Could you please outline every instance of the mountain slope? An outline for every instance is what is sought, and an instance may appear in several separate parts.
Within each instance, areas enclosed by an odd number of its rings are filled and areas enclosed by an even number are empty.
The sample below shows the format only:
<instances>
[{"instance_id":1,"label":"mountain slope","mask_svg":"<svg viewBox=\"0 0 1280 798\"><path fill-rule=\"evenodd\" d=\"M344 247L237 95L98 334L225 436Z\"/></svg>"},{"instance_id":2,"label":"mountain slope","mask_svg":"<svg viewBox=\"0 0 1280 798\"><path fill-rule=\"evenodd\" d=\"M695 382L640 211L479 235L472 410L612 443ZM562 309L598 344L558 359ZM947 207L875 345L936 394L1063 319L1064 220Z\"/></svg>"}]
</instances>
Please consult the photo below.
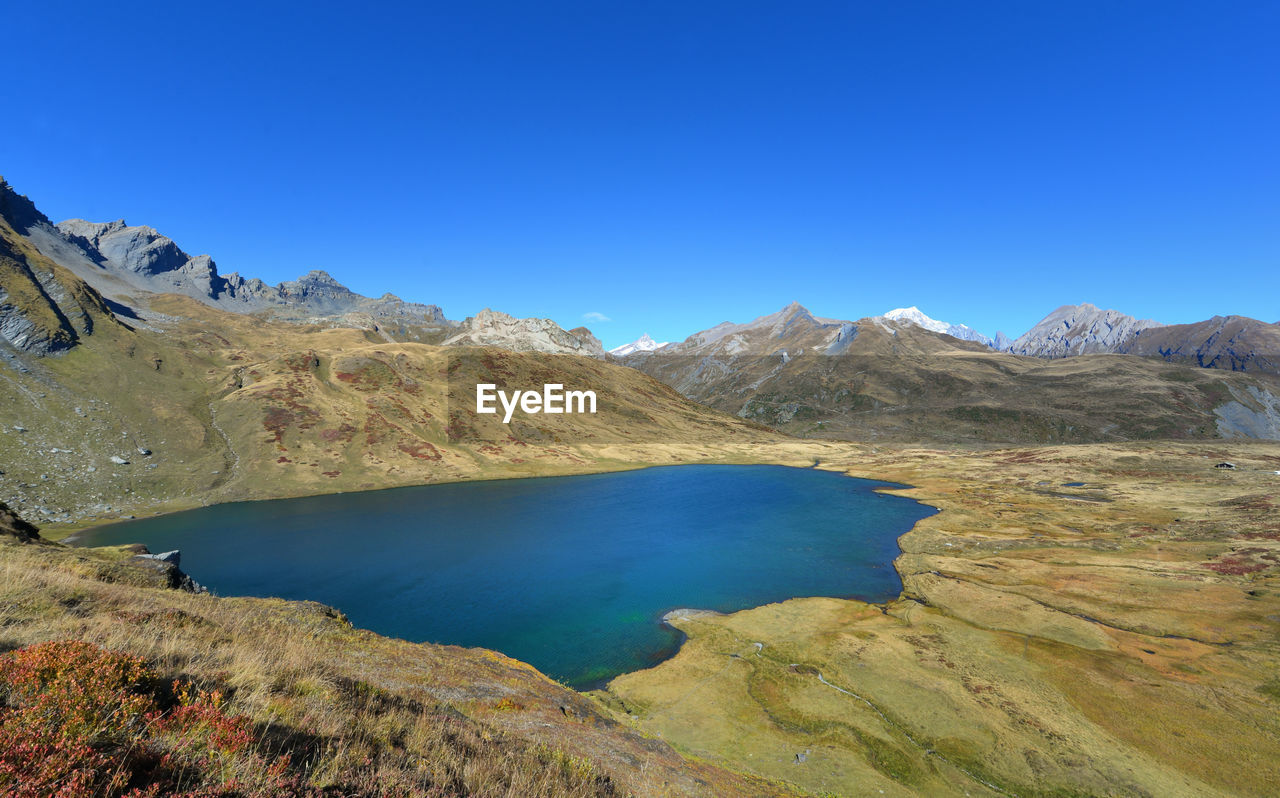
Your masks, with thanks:
<instances>
[{"instance_id":1,"label":"mountain slope","mask_svg":"<svg viewBox=\"0 0 1280 798\"><path fill-rule=\"evenodd\" d=\"M632 454L638 462L668 462L661 446L673 441L704 446L777 440L776 433L700 406L632 369L588 357L373 341L357 329L304 327L228 313L180 296L157 297L154 309L173 321L158 329L99 331L58 359L25 358L26 373L0 373L0 492L18 509L44 523L117 516L138 508L373 488L458 479L587 471L602 458L592 447L655 443L659 448ZM494 416L474 417L476 382L492 382L506 389L536 389L549 382L599 394L598 414L518 416L507 426ZM450 423L462 418L466 435L451 435Z\"/></svg>"},{"instance_id":2,"label":"mountain slope","mask_svg":"<svg viewBox=\"0 0 1280 798\"><path fill-rule=\"evenodd\" d=\"M1161 326L1142 330L1117 348L1118 352L1149 357L1158 357L1174 363L1238 371L1280 373L1280 326L1240 316L1218 316L1198 323Z\"/></svg>"},{"instance_id":3,"label":"mountain slope","mask_svg":"<svg viewBox=\"0 0 1280 798\"><path fill-rule=\"evenodd\" d=\"M459 329L474 337L448 347L388 340L386 328L309 324L233 312L187 296L136 291L130 297L146 310L119 320L130 308L105 300L79 277L45 257L16 227L49 231L35 206L6 189L0 197L0 291L0 497L41 524L71 524L164 507L472 478L579 472L643 463L715 458L721 447L777 441L776 432L693 403L635 370L603 361L600 343L584 329L566 332L547 320L520 320L490 312ZM549 382L598 393L597 414L515 416L510 423L474 413L476 382L494 383L506 390L538 389ZM318 275L286 291L315 307L342 300L344 289ZM181 251L152 239L121 260L145 271L182 257ZM534 349L552 344L590 357L476 347L476 343ZM506 333L499 341L482 337L494 328Z\"/></svg>"}]
</instances>

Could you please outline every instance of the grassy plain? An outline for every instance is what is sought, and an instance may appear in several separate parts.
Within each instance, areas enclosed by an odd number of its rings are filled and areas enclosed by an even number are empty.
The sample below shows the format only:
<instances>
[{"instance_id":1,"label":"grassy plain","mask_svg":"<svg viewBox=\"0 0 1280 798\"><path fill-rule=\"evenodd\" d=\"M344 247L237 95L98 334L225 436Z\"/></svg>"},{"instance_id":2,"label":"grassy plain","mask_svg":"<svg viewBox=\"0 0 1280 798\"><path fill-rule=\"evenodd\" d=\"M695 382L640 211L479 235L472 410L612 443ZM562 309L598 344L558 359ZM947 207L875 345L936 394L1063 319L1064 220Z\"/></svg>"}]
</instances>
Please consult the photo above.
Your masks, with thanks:
<instances>
[{"instance_id":1,"label":"grassy plain","mask_svg":"<svg viewBox=\"0 0 1280 798\"><path fill-rule=\"evenodd\" d=\"M616 679L596 697L639 730L659 735L683 751L825 795L1269 795L1280 780L1280 476L1280 444L1141 443L968 451L853 446L821 467L913 485L902 493L943 509L901 538L902 598L882 606L837 599L799 599L724 616L697 616L673 621L690 637L675 659Z\"/></svg>"}]
</instances>

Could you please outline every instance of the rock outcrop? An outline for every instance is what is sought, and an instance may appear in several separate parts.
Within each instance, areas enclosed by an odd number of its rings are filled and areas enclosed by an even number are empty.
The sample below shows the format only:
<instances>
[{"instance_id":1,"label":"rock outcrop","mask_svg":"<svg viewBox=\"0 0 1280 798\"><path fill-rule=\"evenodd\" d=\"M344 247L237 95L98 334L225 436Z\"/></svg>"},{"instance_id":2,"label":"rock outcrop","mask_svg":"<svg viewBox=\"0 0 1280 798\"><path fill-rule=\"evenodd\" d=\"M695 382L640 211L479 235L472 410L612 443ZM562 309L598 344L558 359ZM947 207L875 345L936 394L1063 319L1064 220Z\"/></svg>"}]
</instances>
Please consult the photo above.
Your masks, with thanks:
<instances>
[{"instance_id":1,"label":"rock outcrop","mask_svg":"<svg viewBox=\"0 0 1280 798\"><path fill-rule=\"evenodd\" d=\"M93 223L79 218L58 223L57 228L72 242L93 255L105 267L147 276L154 276L186 269L193 259L179 248L173 241L149 226L130 226L122 219L105 223ZM195 267L190 270L197 273L201 268ZM212 261L205 256L204 265Z\"/></svg>"},{"instance_id":2,"label":"rock outcrop","mask_svg":"<svg viewBox=\"0 0 1280 798\"><path fill-rule=\"evenodd\" d=\"M0 535L5 535L17 538L20 542L27 543L42 541L39 534L38 528L21 518L2 501L0 501Z\"/></svg>"},{"instance_id":3,"label":"rock outcrop","mask_svg":"<svg viewBox=\"0 0 1280 798\"><path fill-rule=\"evenodd\" d=\"M162 586L194 593L207 593L208 589L194 581L191 577L180 569L180 551L176 550L155 554L148 552L145 546L137 545L130 563L137 568L152 573Z\"/></svg>"},{"instance_id":4,"label":"rock outcrop","mask_svg":"<svg viewBox=\"0 0 1280 798\"><path fill-rule=\"evenodd\" d=\"M1230 391L1233 400L1213 409L1217 419L1216 427L1222 438L1246 438L1280 440L1280 396L1254 386L1247 386L1244 390L1232 387Z\"/></svg>"},{"instance_id":5,"label":"rock outcrop","mask_svg":"<svg viewBox=\"0 0 1280 798\"><path fill-rule=\"evenodd\" d=\"M533 318L518 319L507 314L485 309L460 324L456 333L444 341L445 346L494 346L517 352L534 351L555 354L571 354L603 359L605 353L601 343L585 326L566 331L549 319Z\"/></svg>"}]
</instances>

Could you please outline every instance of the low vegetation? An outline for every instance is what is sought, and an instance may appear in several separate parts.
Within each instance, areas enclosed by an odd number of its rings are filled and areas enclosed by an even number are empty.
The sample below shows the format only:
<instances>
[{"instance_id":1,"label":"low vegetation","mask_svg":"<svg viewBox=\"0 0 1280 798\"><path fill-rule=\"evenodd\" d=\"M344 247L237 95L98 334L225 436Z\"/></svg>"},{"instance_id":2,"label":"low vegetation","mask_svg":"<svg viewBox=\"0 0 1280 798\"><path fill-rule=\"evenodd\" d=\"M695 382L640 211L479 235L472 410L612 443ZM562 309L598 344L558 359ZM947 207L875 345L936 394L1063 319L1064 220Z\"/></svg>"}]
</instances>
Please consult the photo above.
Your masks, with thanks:
<instances>
[{"instance_id":1,"label":"low vegetation","mask_svg":"<svg viewBox=\"0 0 1280 798\"><path fill-rule=\"evenodd\" d=\"M0 724L0 794L21 796L260 795L550 796L785 795L788 789L684 758L668 746L620 726L583 697L518 662L491 651L407 643L353 628L339 613L320 604L200 595L159 586L168 583L124 549L74 549L0 534L0 653Z\"/></svg>"},{"instance_id":2,"label":"low vegetation","mask_svg":"<svg viewBox=\"0 0 1280 798\"><path fill-rule=\"evenodd\" d=\"M297 776L289 775L289 756L264 757L247 717L227 713L220 692L209 693L175 681L164 687L157 673L138 657L108 651L81 641L56 641L25 647L0 660L0 729L5 741L0 747L0 784L15 798L125 796L169 795L194 797L204 795L276 796L309 792Z\"/></svg>"}]
</instances>

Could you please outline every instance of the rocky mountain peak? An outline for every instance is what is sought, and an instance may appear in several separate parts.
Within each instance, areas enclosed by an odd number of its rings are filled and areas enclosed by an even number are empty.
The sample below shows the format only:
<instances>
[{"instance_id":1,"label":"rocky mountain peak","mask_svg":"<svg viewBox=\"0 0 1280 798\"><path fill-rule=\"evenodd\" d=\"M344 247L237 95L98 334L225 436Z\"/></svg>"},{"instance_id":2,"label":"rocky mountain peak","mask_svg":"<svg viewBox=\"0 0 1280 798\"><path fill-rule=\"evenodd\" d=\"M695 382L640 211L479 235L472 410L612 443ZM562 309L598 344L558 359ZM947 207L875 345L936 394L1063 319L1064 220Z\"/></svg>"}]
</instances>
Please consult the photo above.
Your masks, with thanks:
<instances>
[{"instance_id":1,"label":"rocky mountain peak","mask_svg":"<svg viewBox=\"0 0 1280 798\"><path fill-rule=\"evenodd\" d=\"M344 290L349 290L324 270L311 270L297 280L298 283L329 287Z\"/></svg>"},{"instance_id":2,"label":"rocky mountain peak","mask_svg":"<svg viewBox=\"0 0 1280 798\"><path fill-rule=\"evenodd\" d=\"M933 319L922 312L918 307L913 305L907 308L898 308L887 312L883 314L883 318L894 320L903 320L910 321L924 327L929 328L935 326L942 327L946 324Z\"/></svg>"},{"instance_id":3,"label":"rocky mountain peak","mask_svg":"<svg viewBox=\"0 0 1280 798\"><path fill-rule=\"evenodd\" d=\"M312 270L296 280L283 282L279 287L280 293L286 297L322 301L345 300L355 294L323 270Z\"/></svg>"},{"instance_id":4,"label":"rocky mountain peak","mask_svg":"<svg viewBox=\"0 0 1280 798\"><path fill-rule=\"evenodd\" d=\"M815 327L824 324L827 320L819 320L804 306L798 302L793 301L778 311L758 318L744 325L733 325L740 330L747 329L769 329L771 335L775 337L781 337L798 329Z\"/></svg>"},{"instance_id":5,"label":"rocky mountain peak","mask_svg":"<svg viewBox=\"0 0 1280 798\"><path fill-rule=\"evenodd\" d=\"M1152 320L1140 320L1115 310L1103 310L1089 303L1061 306L1013 342L1006 350L1016 354L1053 358L1065 357L1082 354L1117 351L1143 329L1164 326Z\"/></svg>"}]
</instances>

